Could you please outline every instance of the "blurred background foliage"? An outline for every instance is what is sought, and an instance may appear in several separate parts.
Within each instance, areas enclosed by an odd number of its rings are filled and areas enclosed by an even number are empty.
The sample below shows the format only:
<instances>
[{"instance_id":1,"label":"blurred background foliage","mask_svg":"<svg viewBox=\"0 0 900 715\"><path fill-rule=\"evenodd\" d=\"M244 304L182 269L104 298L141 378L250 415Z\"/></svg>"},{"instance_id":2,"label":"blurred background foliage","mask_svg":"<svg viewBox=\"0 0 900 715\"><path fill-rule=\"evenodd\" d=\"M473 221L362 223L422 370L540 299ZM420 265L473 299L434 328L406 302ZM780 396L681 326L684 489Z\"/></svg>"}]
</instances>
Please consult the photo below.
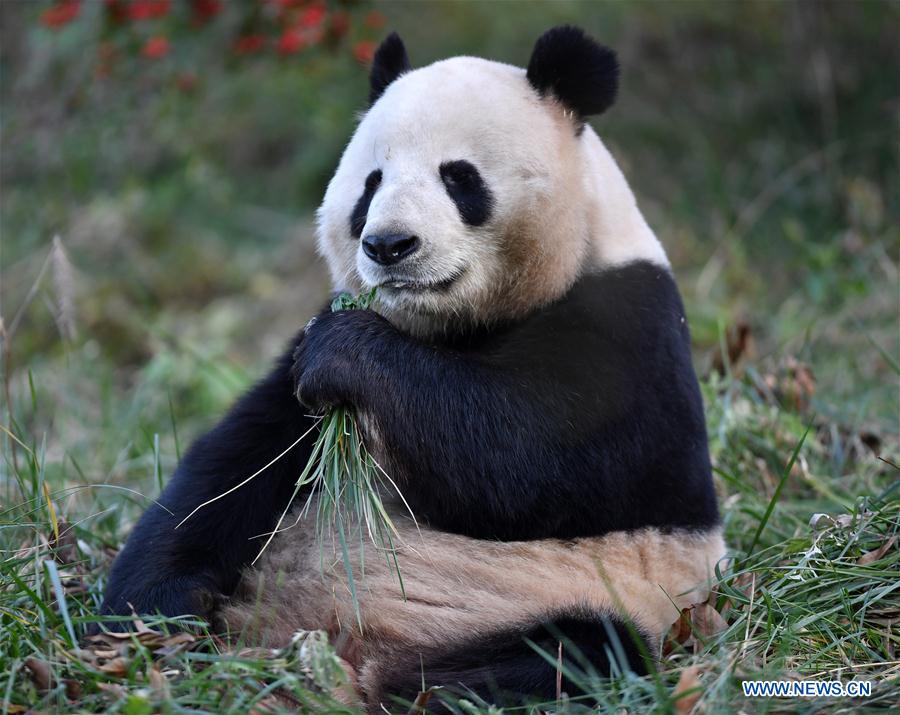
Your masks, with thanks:
<instances>
[{"instance_id":1,"label":"blurred background foliage","mask_svg":"<svg viewBox=\"0 0 900 715\"><path fill-rule=\"evenodd\" d=\"M314 254L313 213L367 97L367 62L377 41L393 28L405 38L414 66L466 52L524 66L536 37L553 24L575 22L618 51L624 71L619 103L593 123L630 178L645 213L670 253L691 317L699 371L739 369L720 355L761 366L800 365L809 377L814 409L856 429L893 430L897 425L898 287L898 88L900 5L886 2L373 2L298 0L140 0L29 2L11 0L0 4L2 312L7 332L5 363L25 434L53 434L51 444L88 462L91 480L125 475L133 458L166 474L182 442L210 423L321 304L328 291L327 271ZM97 450L98 433L111 444Z\"/></svg>"}]
</instances>

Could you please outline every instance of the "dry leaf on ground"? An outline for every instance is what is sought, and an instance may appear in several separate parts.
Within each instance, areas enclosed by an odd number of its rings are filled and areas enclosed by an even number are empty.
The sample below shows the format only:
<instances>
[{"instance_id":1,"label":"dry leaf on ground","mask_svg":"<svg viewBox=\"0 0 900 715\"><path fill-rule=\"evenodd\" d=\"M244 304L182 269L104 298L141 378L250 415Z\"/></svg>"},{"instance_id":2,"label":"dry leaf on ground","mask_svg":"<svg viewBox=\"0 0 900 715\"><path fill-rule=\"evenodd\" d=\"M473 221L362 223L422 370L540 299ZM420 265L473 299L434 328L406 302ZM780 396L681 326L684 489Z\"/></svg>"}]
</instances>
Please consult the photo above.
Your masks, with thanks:
<instances>
[{"instance_id":1,"label":"dry leaf on ground","mask_svg":"<svg viewBox=\"0 0 900 715\"><path fill-rule=\"evenodd\" d=\"M675 700L675 708L679 715L686 715L691 712L702 694L702 690L699 677L701 672L699 666L691 666L682 670L679 680L673 692Z\"/></svg>"},{"instance_id":2,"label":"dry leaf on ground","mask_svg":"<svg viewBox=\"0 0 900 715\"><path fill-rule=\"evenodd\" d=\"M706 639L713 637L727 629L728 625L724 619L713 607L706 603L694 605L691 610L691 622L695 633Z\"/></svg>"},{"instance_id":3,"label":"dry leaf on ground","mask_svg":"<svg viewBox=\"0 0 900 715\"><path fill-rule=\"evenodd\" d=\"M885 541L881 546L874 550L864 554L858 559L857 563L860 565L867 565L875 562L881 559L891 548L897 540L897 536L895 534Z\"/></svg>"},{"instance_id":4,"label":"dry leaf on ground","mask_svg":"<svg viewBox=\"0 0 900 715\"><path fill-rule=\"evenodd\" d=\"M34 657L31 657L25 660L24 664L37 688L41 692L45 692L49 691L55 687L55 681L52 675L49 664Z\"/></svg>"}]
</instances>

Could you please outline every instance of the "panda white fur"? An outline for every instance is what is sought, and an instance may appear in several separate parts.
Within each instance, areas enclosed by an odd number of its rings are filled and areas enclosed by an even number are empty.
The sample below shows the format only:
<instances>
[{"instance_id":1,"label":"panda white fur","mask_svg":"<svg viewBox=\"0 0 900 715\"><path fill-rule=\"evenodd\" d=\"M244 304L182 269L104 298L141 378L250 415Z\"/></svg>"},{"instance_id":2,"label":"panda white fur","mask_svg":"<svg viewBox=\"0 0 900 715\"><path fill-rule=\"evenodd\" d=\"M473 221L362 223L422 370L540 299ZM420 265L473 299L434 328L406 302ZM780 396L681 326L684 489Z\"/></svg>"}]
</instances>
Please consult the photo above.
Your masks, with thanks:
<instances>
[{"instance_id":1,"label":"panda white fur","mask_svg":"<svg viewBox=\"0 0 900 715\"><path fill-rule=\"evenodd\" d=\"M616 56L574 27L559 27L539 38L527 70L478 58L456 57L412 71L402 41L394 34L381 45L373 62L370 104L342 158L319 211L319 246L338 290L378 289L377 311L324 311L293 341L273 372L188 452L160 500L174 515L154 506L145 513L113 567L103 612L200 613L267 645L284 645L296 630L326 629L353 674L361 700L374 711L396 696L410 700L422 684L468 688L491 700L554 696L556 673L527 641L555 654L558 642L582 653L601 671L609 668L611 640L641 669L635 630L652 653L682 608L705 599L710 577L724 550L709 463L701 399L691 364L685 314L665 254L610 153L584 119L612 105L617 84ZM237 484L281 452L313 424L307 413L335 404L351 405L364 425L368 446L402 490L418 521L417 527L398 504L389 506L402 534L399 558L407 598L382 556L367 547L359 629L339 555L323 569L313 527L306 523L280 534L254 568L246 568L260 544L250 538L273 528L309 455L312 436L242 489L173 528L195 506ZM362 545L355 543L351 554L359 574Z\"/></svg>"}]
</instances>

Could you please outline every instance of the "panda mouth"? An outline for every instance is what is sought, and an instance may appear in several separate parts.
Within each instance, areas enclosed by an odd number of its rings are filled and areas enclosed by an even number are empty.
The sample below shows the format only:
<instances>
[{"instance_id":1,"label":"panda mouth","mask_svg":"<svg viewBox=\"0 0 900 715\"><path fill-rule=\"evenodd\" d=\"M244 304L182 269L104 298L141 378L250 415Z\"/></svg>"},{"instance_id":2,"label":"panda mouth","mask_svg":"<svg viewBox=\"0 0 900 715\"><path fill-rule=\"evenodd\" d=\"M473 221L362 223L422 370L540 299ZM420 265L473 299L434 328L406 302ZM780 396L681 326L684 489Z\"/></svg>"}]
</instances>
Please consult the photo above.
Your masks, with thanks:
<instances>
[{"instance_id":1,"label":"panda mouth","mask_svg":"<svg viewBox=\"0 0 900 715\"><path fill-rule=\"evenodd\" d=\"M425 282L407 279L392 279L385 281L377 286L380 290L386 288L391 290L413 292L444 292L450 289L454 283L456 283L463 274L465 270L461 270L454 273L447 278L437 281L429 282Z\"/></svg>"}]
</instances>

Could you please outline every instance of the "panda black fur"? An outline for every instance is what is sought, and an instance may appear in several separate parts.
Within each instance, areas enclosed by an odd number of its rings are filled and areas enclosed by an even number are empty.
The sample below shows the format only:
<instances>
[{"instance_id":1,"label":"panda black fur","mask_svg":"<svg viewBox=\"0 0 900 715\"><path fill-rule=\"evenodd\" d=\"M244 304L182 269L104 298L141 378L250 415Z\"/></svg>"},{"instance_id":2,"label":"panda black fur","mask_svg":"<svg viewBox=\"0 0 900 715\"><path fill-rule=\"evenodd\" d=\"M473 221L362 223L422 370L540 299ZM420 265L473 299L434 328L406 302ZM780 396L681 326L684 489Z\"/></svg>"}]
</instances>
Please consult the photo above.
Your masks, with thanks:
<instances>
[{"instance_id":1,"label":"panda black fur","mask_svg":"<svg viewBox=\"0 0 900 715\"><path fill-rule=\"evenodd\" d=\"M422 684L467 688L493 701L515 692L549 699L555 695L555 670L527 641L555 654L559 640L586 656L599 671L607 670L614 643L634 668L642 668L635 631L652 653L682 607L704 600L711 571L724 552L711 476L701 398L692 366L684 310L663 249L645 222L611 155L583 119L611 105L617 84L616 56L573 27L562 27L540 37L526 70L466 56L412 71L400 37L391 35L374 56L370 106L346 150L319 210L319 244L339 291L379 287L377 311L324 311L293 339L271 373L241 399L219 425L191 446L159 501L142 516L112 570L103 607L105 613L201 614L268 645L283 645L297 629L326 629L355 677L361 699L373 711L396 695L411 700ZM368 446L398 485L419 522L416 527L397 504L389 505L401 533L400 561L407 598L377 552L367 556L359 631L340 562L322 569L314 530L305 524L279 535L254 569L246 568L261 546L253 537L272 529L309 457L315 433L287 449L315 424L309 413L334 404L351 405L364 426ZM194 507L240 483L286 449L287 453L252 481L174 528ZM359 563L363 547L355 544L350 557Z\"/></svg>"}]
</instances>

